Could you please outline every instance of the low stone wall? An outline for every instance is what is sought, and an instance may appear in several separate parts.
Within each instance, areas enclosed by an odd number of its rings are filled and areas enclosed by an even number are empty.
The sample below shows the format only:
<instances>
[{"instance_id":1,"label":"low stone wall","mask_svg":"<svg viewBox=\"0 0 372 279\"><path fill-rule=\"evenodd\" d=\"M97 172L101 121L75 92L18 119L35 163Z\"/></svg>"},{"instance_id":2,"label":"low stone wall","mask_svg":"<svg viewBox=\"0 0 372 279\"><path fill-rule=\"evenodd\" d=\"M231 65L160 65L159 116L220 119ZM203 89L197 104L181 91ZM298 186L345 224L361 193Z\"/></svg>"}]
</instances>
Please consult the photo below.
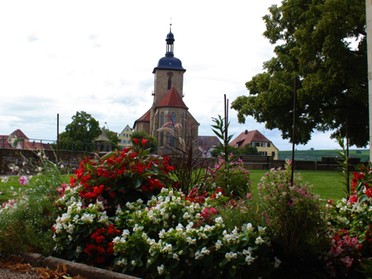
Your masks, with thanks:
<instances>
[{"instance_id":1,"label":"low stone wall","mask_svg":"<svg viewBox=\"0 0 372 279\"><path fill-rule=\"evenodd\" d=\"M12 174L10 166L15 165L22 166L23 158L38 160L37 151L14 149L0 149L0 175ZM57 161L64 165L65 168L71 172L77 167L80 161L87 157L93 157L94 153L87 152L67 151L59 151L58 154L52 150L45 150L45 154L52 162L56 163ZM272 168L279 168L285 165L285 160L269 160L261 158L256 158L251 156L251 157L244 158L245 167L249 170L268 170ZM323 160L319 161L294 161L295 170L338 170L338 165L333 161L328 161ZM200 158L200 162L195 164L201 167L212 167L216 162L216 158ZM359 161L352 161L350 169L353 170L355 165L359 163Z\"/></svg>"},{"instance_id":2,"label":"low stone wall","mask_svg":"<svg viewBox=\"0 0 372 279\"><path fill-rule=\"evenodd\" d=\"M24 158L34 160L35 162L39 160L38 155L38 151L27 150L13 149L0 149L0 174L5 175L12 174L11 166L17 166L21 167L24 160ZM92 157L93 153L86 152L68 151L59 151L58 154L52 150L43 151L50 161L55 162L53 163L59 162L68 170L72 170L76 168L81 160L87 157Z\"/></svg>"}]
</instances>

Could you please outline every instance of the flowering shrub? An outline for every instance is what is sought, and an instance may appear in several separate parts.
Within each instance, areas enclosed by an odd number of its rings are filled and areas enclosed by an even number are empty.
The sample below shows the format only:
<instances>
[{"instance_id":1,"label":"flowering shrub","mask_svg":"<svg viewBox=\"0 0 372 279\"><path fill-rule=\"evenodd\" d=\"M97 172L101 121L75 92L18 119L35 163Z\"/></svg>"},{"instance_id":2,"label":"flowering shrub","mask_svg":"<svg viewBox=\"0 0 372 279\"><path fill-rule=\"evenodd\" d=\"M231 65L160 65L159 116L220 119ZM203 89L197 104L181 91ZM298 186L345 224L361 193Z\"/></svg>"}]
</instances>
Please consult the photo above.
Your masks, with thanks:
<instances>
[{"instance_id":1,"label":"flowering shrub","mask_svg":"<svg viewBox=\"0 0 372 279\"><path fill-rule=\"evenodd\" d=\"M55 220L57 213L54 203L57 198L57 193L56 189L64 182L64 178L61 174L61 169L62 165L53 163L45 155L41 150L37 155L37 160L29 159L23 157L22 168L14 165L12 170L19 175L18 181L20 186L17 190L11 187L11 192L12 198L2 204L0 208L0 254L19 253L33 251L49 254L52 250L54 244L52 240L52 232L50 229Z\"/></svg>"},{"instance_id":2,"label":"flowering shrub","mask_svg":"<svg viewBox=\"0 0 372 279\"><path fill-rule=\"evenodd\" d=\"M363 268L364 260L370 258L372 254L372 200L371 191L372 187L371 182L371 166L366 167L362 167L360 171L354 173L351 186L351 194L348 200L345 198L334 203L330 200L327 205L329 222L334 228L333 236L331 240L331 248L328 254L328 263L331 272L335 277L345 273L354 273L359 269ZM370 268L372 268L372 264L369 259Z\"/></svg>"},{"instance_id":3,"label":"flowering shrub","mask_svg":"<svg viewBox=\"0 0 372 279\"><path fill-rule=\"evenodd\" d=\"M142 148L146 143L146 138L139 141L133 138L134 147L110 153L102 158L83 160L75 172L75 177L71 177L70 186L63 185L57 189L61 197L56 203L59 209L60 215L57 219L54 226L55 254L65 258L89 263L97 265L108 265L112 259L113 253L112 240L119 232L108 218L115 215L117 208L139 198L148 199L155 193L159 192L170 181L169 174L173 169L165 157L150 155L148 150Z\"/></svg>"},{"instance_id":4,"label":"flowering shrub","mask_svg":"<svg viewBox=\"0 0 372 279\"><path fill-rule=\"evenodd\" d=\"M83 185L79 190L79 194L82 199L82 202L86 205L98 198L104 205L107 210L109 215L114 215L117 205L122 205L129 201L134 201L140 198L145 199L149 199L154 193L158 193L166 184L170 182L169 173L174 169L169 163L168 158L148 154L149 150L139 148L147 143L145 138L132 148L127 148L121 151L115 151L110 153L102 158L92 159L85 159L80 163L78 168L75 172L75 177L71 178L71 185ZM136 138L132 141L136 143Z\"/></svg>"},{"instance_id":5,"label":"flowering shrub","mask_svg":"<svg viewBox=\"0 0 372 279\"><path fill-rule=\"evenodd\" d=\"M213 168L209 167L206 172L207 172L205 183L207 188L212 189L220 188L224 194L228 196L237 198L241 197L245 197L249 191L249 187L251 183L249 174L250 175L249 171L244 168L242 160L234 160L233 155L229 155L227 162L220 155L217 162Z\"/></svg>"},{"instance_id":6,"label":"flowering shrub","mask_svg":"<svg viewBox=\"0 0 372 279\"><path fill-rule=\"evenodd\" d=\"M98 201L91 203L87 206L83 205L82 198L78 195L79 191L79 187L67 188L65 195L57 203L66 211L59 216L53 226L55 246L54 248L55 254L69 260L76 260L93 264L101 265L109 262L113 254L112 245L112 239L120 233L114 228L107 215L102 202Z\"/></svg>"},{"instance_id":7,"label":"flowering shrub","mask_svg":"<svg viewBox=\"0 0 372 279\"><path fill-rule=\"evenodd\" d=\"M335 278L341 275L349 276L353 266L360 264L362 246L359 241L357 237L350 236L347 230L344 229L339 231L334 234L331 240L331 246L329 251L327 255L327 259L329 271L331 275Z\"/></svg>"},{"instance_id":8,"label":"flowering shrub","mask_svg":"<svg viewBox=\"0 0 372 279\"><path fill-rule=\"evenodd\" d=\"M175 278L189 278L193 276L207 278L239 278L248 276L255 278L269 274L279 265L280 261L272 256L268 240L264 227L253 227L249 222L232 230L226 229L222 218L214 208L215 199L219 199L220 194L214 199L206 198L204 205L186 200L182 193L164 188L160 194L149 201L145 207L142 202L128 203L124 209L118 213L117 226L122 228L122 234L114 239L114 248L116 257L116 270L137 275L146 278L162 277Z\"/></svg>"},{"instance_id":9,"label":"flowering shrub","mask_svg":"<svg viewBox=\"0 0 372 279\"><path fill-rule=\"evenodd\" d=\"M298 276L306 270L305 268L321 268L322 263L317 262L319 255L324 248L326 241L326 228L319 198L310 191L310 186L302 182L300 176L295 176L293 184L291 186L291 164L288 160L284 169L272 169L263 176L258 185L258 191L259 199L258 204L262 213L263 222L267 225L268 231L272 238L273 245L275 249L275 253L283 258L283 267L286 272L292 272L292 276Z\"/></svg>"}]
</instances>

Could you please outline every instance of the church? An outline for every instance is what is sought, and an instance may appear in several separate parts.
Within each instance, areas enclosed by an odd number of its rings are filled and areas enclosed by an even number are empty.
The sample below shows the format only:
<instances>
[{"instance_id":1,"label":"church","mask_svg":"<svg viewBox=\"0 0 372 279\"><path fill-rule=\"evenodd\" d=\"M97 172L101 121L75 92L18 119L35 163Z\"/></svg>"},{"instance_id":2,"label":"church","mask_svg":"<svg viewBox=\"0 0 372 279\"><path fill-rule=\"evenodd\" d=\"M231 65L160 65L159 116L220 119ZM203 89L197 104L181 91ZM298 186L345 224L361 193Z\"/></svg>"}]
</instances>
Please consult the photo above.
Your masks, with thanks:
<instances>
[{"instance_id":1,"label":"church","mask_svg":"<svg viewBox=\"0 0 372 279\"><path fill-rule=\"evenodd\" d=\"M171 29L166 37L166 51L165 56L160 59L153 71L154 77L154 81L153 102L151 108L135 121L133 128L134 131L143 131L152 136L157 140L158 146L158 153L163 154L182 142L187 144L198 140L198 132L199 124L191 114L183 99L183 77L186 70L183 68L181 60L174 56L174 36Z\"/></svg>"}]
</instances>

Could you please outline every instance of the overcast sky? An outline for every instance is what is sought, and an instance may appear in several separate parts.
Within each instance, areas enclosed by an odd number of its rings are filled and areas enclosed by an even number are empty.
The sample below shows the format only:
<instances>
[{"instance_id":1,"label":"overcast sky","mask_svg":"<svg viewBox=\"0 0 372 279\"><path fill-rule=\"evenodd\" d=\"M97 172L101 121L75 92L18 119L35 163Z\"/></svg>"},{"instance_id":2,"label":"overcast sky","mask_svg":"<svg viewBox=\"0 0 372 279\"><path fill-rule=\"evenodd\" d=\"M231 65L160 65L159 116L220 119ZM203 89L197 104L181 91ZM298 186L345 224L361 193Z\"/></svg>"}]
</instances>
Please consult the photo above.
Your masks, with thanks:
<instances>
[{"instance_id":1,"label":"overcast sky","mask_svg":"<svg viewBox=\"0 0 372 279\"><path fill-rule=\"evenodd\" d=\"M152 72L159 59L165 55L165 40L171 22L175 38L174 53L181 60L186 71L184 75L184 100L190 111L200 124L199 135L214 135L211 129L212 117L223 116L223 102L225 93L230 103L238 96L248 94L245 83L262 70L262 64L273 56L273 47L263 35L265 27L262 17L268 13L268 7L274 4L280 4L280 0L237 0L231 1L207 0L169 1L165 0L119 1L90 1L15 0L0 2L0 134L6 135L20 128L30 139L57 140L57 113L60 117L60 133L71 120L77 111L85 111L111 130L120 133L128 123L129 127L151 107L154 76ZM257 129L273 142L280 150L291 150L291 143L281 138L281 131L265 129L264 124L258 123L252 118L247 118L245 125L237 123L237 111L230 110L230 134L237 136L241 131ZM299 145L296 149L334 149L339 148L335 140L329 138L329 134L315 133L307 146Z\"/></svg>"}]
</instances>

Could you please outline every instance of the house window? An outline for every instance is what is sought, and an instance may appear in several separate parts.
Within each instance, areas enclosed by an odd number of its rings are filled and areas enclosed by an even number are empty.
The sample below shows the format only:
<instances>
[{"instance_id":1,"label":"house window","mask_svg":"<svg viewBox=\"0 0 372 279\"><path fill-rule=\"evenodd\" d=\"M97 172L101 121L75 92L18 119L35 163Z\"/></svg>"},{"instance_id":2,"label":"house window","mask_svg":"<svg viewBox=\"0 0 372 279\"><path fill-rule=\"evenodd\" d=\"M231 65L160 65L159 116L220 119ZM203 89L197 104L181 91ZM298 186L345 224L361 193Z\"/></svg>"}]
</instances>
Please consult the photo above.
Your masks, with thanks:
<instances>
[{"instance_id":1,"label":"house window","mask_svg":"<svg viewBox=\"0 0 372 279\"><path fill-rule=\"evenodd\" d=\"M271 156L274 157L275 157L275 153L276 152L272 151Z\"/></svg>"},{"instance_id":2,"label":"house window","mask_svg":"<svg viewBox=\"0 0 372 279\"><path fill-rule=\"evenodd\" d=\"M267 147L270 147L271 146L270 143L271 142L267 143ZM274 151L274 153L275 153L275 152Z\"/></svg>"}]
</instances>

